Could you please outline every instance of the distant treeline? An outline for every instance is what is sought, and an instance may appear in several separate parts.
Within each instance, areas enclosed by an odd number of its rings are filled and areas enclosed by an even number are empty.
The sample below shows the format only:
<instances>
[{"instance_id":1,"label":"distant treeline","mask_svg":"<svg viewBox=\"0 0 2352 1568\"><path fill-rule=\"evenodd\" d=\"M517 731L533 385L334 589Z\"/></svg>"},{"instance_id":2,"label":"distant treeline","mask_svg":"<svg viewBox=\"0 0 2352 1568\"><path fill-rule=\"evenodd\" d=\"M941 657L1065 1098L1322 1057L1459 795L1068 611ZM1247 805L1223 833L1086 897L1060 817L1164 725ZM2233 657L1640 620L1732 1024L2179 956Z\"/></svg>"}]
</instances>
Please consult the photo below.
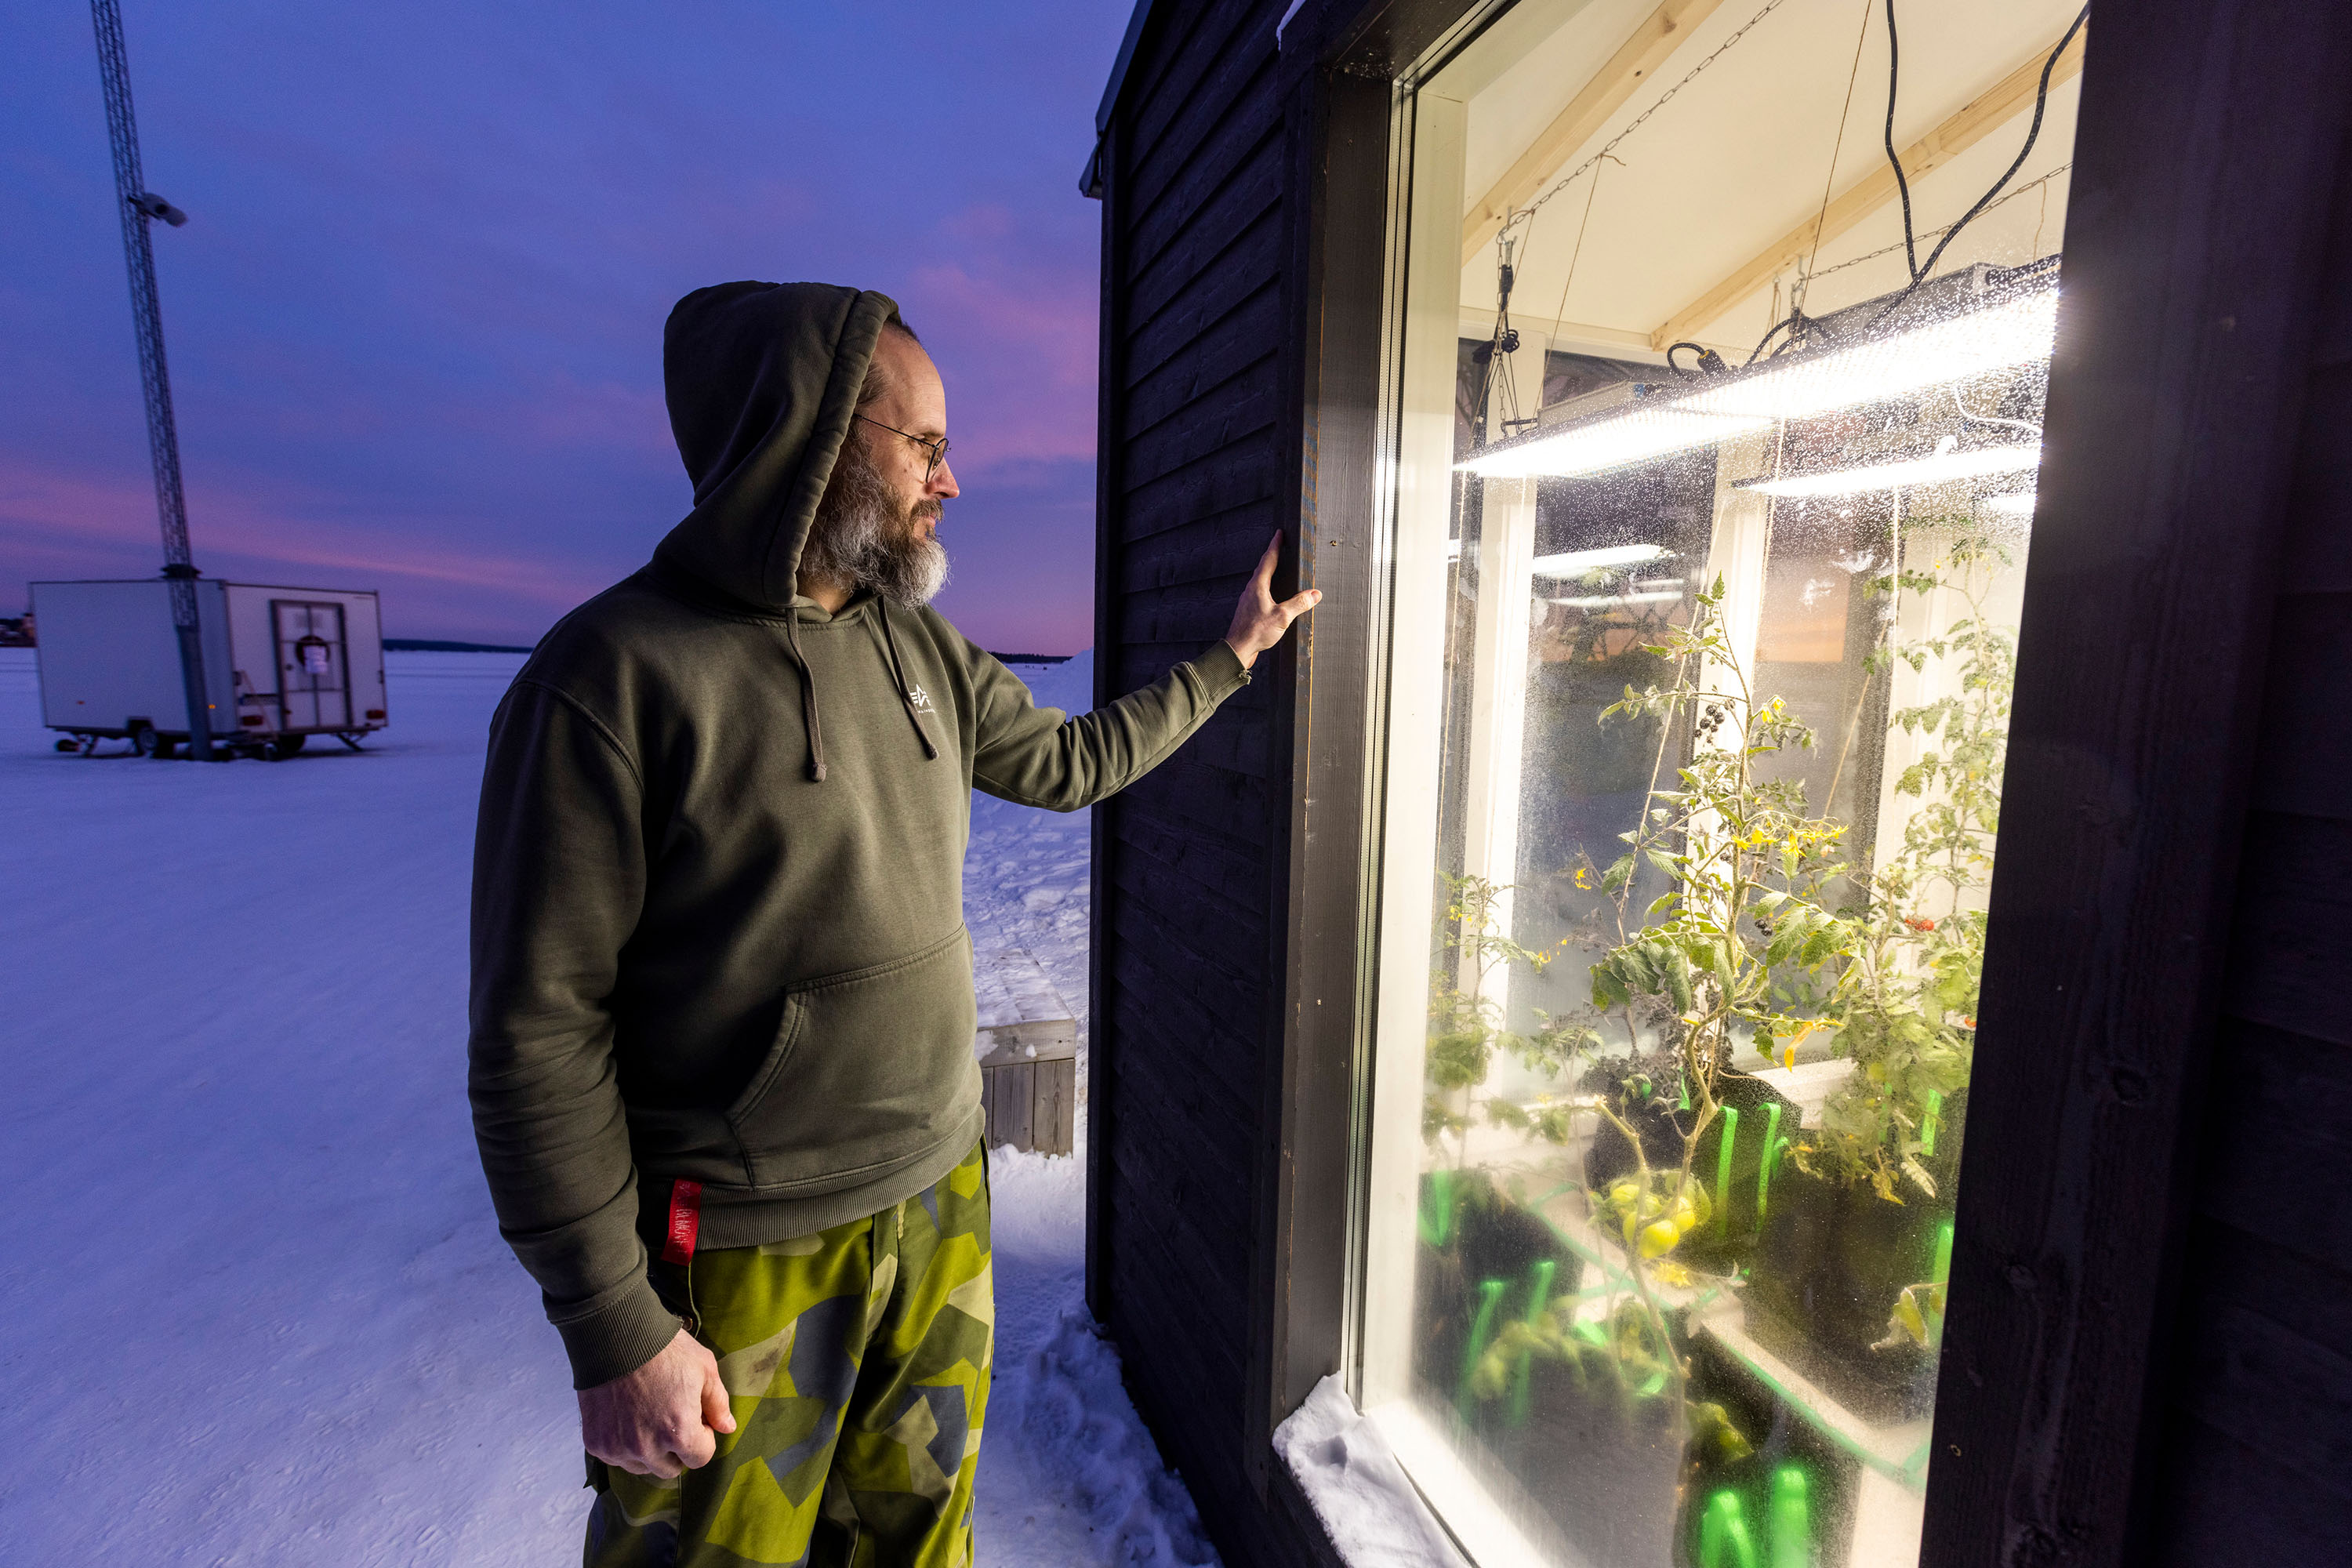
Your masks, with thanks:
<instances>
[{"instance_id":1,"label":"distant treeline","mask_svg":"<svg viewBox=\"0 0 2352 1568\"><path fill-rule=\"evenodd\" d=\"M992 652L992 657L1007 665L1018 663L1052 665L1066 662L1073 656L1064 655L1045 655L1028 653L1003 653Z\"/></svg>"},{"instance_id":2,"label":"distant treeline","mask_svg":"<svg viewBox=\"0 0 2352 1568\"><path fill-rule=\"evenodd\" d=\"M453 640L386 637L382 646L388 651L419 651L526 654L534 651L530 647L509 645L495 645Z\"/></svg>"}]
</instances>

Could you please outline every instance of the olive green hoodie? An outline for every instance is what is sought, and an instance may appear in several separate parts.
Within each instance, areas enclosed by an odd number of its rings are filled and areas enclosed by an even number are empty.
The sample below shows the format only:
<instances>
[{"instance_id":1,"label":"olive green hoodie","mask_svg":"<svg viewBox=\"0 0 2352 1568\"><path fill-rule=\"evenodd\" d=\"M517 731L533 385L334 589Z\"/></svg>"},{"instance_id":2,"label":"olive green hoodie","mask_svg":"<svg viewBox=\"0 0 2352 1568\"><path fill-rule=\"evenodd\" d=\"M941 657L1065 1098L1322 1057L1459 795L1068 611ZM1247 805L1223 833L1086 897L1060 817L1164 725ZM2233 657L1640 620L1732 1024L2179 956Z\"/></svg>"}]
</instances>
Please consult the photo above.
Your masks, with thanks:
<instances>
[{"instance_id":1,"label":"olive green hoodie","mask_svg":"<svg viewBox=\"0 0 2352 1568\"><path fill-rule=\"evenodd\" d=\"M1027 805L1075 811L1115 792L1162 760L1248 678L1223 642L1148 687L1076 721L1034 706L1020 680L929 608L911 611L862 594L834 616L795 592L796 564L892 300L824 285L740 282L689 294L672 313L664 340L667 401L696 503L643 570L564 617L529 659L493 720L476 847L469 1086L479 1149L504 1236L538 1281L583 1388L643 1365L677 1330L645 1278L677 1178L700 1183L700 1247L742 1247L802 1236L888 1206L943 1177L982 1133L971 956L961 913L971 788Z\"/></svg>"}]
</instances>

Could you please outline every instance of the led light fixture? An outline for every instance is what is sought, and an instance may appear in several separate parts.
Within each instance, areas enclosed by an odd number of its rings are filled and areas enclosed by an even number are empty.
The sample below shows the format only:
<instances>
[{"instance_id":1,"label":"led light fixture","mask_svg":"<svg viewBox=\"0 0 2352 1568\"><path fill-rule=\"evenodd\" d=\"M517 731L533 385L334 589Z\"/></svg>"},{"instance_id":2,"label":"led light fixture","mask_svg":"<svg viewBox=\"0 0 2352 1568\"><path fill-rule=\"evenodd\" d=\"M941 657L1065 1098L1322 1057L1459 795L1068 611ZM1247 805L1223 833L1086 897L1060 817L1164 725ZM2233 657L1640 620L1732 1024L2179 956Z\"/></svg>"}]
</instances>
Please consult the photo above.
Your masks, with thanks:
<instances>
[{"instance_id":1,"label":"led light fixture","mask_svg":"<svg viewBox=\"0 0 2352 1568\"><path fill-rule=\"evenodd\" d=\"M1633 404L1626 411L1559 427L1492 447L1456 465L1458 469L1491 479L1572 476L1621 466L1716 443L1769 426L1768 418L1696 413L1661 399L1655 406Z\"/></svg>"},{"instance_id":2,"label":"led light fixture","mask_svg":"<svg viewBox=\"0 0 2352 1568\"><path fill-rule=\"evenodd\" d=\"M1640 592L1619 595L1601 595L1550 598L1546 603L1580 610L1604 609L1626 605L1680 602L1685 595L1679 591Z\"/></svg>"},{"instance_id":3,"label":"led light fixture","mask_svg":"<svg viewBox=\"0 0 2352 1568\"><path fill-rule=\"evenodd\" d=\"M2038 468L2042 450L2039 441L2021 445L1974 450L1952 450L1913 460L1869 466L1815 475L1752 481L1741 488L1761 494L1788 498L1836 496L1906 487L1931 485L1991 474L2014 472Z\"/></svg>"},{"instance_id":4,"label":"led light fixture","mask_svg":"<svg viewBox=\"0 0 2352 1568\"><path fill-rule=\"evenodd\" d=\"M1789 420L1867 405L2049 357L2053 348L2058 290L2051 285L1875 339L1769 362L1751 370L1706 379L1675 395L1661 393L1604 414L1530 433L1490 447L1455 465L1458 470L1490 478L1568 477L1591 473L1717 443Z\"/></svg>"},{"instance_id":5,"label":"led light fixture","mask_svg":"<svg viewBox=\"0 0 2352 1568\"><path fill-rule=\"evenodd\" d=\"M1654 542L1601 548L1536 557L1530 566L1535 576L1570 577L1601 569L1642 564L1670 557L1671 552Z\"/></svg>"},{"instance_id":6,"label":"led light fixture","mask_svg":"<svg viewBox=\"0 0 2352 1568\"><path fill-rule=\"evenodd\" d=\"M1704 413L1792 419L1868 404L2050 356L2053 342L2057 290L2046 289L2005 302L1948 317L1906 331L1814 356L1795 357L1719 384L1706 384L1677 400L1681 405Z\"/></svg>"}]
</instances>

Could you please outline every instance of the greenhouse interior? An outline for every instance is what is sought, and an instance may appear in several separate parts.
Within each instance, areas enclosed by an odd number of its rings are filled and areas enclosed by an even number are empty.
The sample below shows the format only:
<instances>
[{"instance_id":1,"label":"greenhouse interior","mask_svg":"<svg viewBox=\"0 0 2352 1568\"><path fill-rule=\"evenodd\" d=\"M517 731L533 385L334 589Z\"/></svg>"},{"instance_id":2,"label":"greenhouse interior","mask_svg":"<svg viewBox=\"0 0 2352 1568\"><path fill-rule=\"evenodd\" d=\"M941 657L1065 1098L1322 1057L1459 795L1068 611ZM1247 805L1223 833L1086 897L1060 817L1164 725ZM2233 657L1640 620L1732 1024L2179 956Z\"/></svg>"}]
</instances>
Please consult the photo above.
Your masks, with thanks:
<instances>
[{"instance_id":1,"label":"greenhouse interior","mask_svg":"<svg viewBox=\"0 0 2352 1568\"><path fill-rule=\"evenodd\" d=\"M2057 303L2083 21L2076 6L2023 0L1903 10L1869 4L1728 12L1608 114L1585 100L1640 37L1648 0L1527 0L1461 41L1402 98L1392 231L1394 477L1377 1002L1355 1394L1432 1508L1479 1564L1882 1565L1916 1561L2016 647Z\"/></svg>"}]
</instances>

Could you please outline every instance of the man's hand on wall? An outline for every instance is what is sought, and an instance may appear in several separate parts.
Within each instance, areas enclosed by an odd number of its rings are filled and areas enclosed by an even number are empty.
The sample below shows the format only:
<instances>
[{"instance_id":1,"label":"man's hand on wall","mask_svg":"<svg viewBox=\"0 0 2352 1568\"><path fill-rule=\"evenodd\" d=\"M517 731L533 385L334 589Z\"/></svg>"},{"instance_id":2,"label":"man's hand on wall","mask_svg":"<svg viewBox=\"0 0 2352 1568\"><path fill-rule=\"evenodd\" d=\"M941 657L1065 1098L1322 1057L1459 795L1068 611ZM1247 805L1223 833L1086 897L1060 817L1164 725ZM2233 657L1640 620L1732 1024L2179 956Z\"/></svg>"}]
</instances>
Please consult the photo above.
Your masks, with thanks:
<instances>
[{"instance_id":1,"label":"man's hand on wall","mask_svg":"<svg viewBox=\"0 0 2352 1568\"><path fill-rule=\"evenodd\" d=\"M1292 622L1308 613L1321 599L1320 590L1309 589L1279 603L1271 596L1271 581L1279 555L1281 538L1278 534L1268 546L1241 597L1225 640L1234 650L1244 669L1251 668L1256 656L1278 644Z\"/></svg>"},{"instance_id":2,"label":"man's hand on wall","mask_svg":"<svg viewBox=\"0 0 2352 1568\"><path fill-rule=\"evenodd\" d=\"M732 1433L737 1426L712 1353L682 1328L667 1347L643 1366L621 1377L578 1393L583 1447L599 1460L633 1473L671 1479L712 1459L718 1433Z\"/></svg>"}]
</instances>

